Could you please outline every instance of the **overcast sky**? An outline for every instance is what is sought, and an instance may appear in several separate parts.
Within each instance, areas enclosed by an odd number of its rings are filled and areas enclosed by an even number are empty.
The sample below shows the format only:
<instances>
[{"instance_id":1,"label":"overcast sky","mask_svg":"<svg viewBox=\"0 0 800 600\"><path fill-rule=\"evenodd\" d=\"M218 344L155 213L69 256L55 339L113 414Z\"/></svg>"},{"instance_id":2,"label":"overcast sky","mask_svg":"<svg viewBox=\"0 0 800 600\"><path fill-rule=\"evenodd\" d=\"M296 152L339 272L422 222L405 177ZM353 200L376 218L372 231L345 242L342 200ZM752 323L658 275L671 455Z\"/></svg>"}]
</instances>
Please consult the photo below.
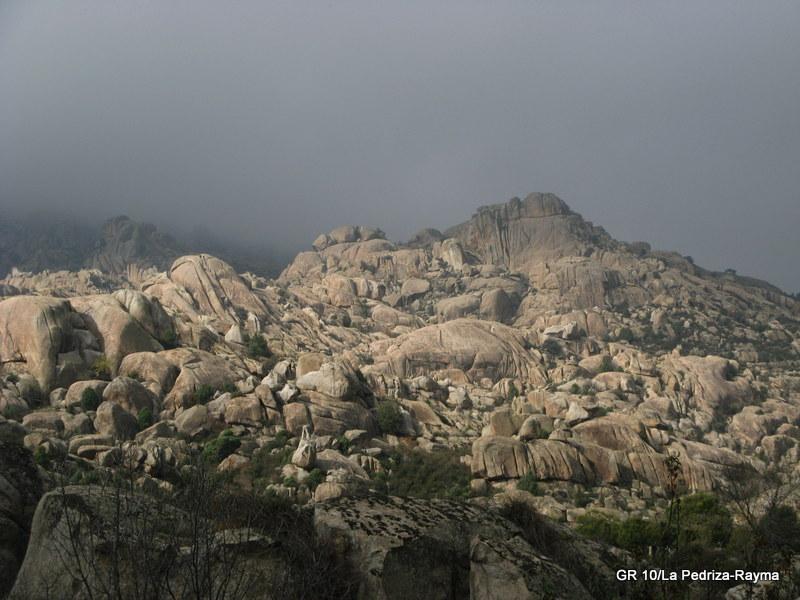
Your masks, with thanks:
<instances>
[{"instance_id":1,"label":"overcast sky","mask_svg":"<svg viewBox=\"0 0 800 600\"><path fill-rule=\"evenodd\" d=\"M349 2L63 1L1 0L0 5L0 207L64 207L78 214L108 217L119 213L185 228L203 224L222 234L296 250L308 246L316 234L351 221L381 227L394 239L405 239L421 227L446 227L467 219L476 207L537 191L554 191L574 209L622 240L647 240L657 247L692 255L700 265L763 277L792 292L800 290L800 7L797 1L637 2Z\"/></svg>"}]
</instances>

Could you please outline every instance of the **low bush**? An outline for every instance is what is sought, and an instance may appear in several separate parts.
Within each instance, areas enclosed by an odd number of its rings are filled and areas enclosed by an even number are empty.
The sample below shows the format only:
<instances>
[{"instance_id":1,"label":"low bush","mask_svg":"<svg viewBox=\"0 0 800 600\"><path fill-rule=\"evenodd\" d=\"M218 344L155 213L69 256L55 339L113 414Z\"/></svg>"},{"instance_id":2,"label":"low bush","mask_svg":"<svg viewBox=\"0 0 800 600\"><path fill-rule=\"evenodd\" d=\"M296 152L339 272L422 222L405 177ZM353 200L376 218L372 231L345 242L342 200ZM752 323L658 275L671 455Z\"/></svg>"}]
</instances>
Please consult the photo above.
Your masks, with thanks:
<instances>
[{"instance_id":1,"label":"low bush","mask_svg":"<svg viewBox=\"0 0 800 600\"><path fill-rule=\"evenodd\" d=\"M86 412L92 411L96 411L101 402L101 398L94 388L86 387L81 394L80 403L82 410Z\"/></svg>"},{"instance_id":2,"label":"low bush","mask_svg":"<svg viewBox=\"0 0 800 600\"><path fill-rule=\"evenodd\" d=\"M24 417L28 411L24 406L15 404L13 405L7 405L5 409L2 414L5 418L16 421L21 422Z\"/></svg>"},{"instance_id":3,"label":"low bush","mask_svg":"<svg viewBox=\"0 0 800 600\"><path fill-rule=\"evenodd\" d=\"M213 464L217 464L235 452L240 447L241 443L239 439L229 430L223 430L218 437L204 446L202 454L204 459L208 462Z\"/></svg>"},{"instance_id":4,"label":"low bush","mask_svg":"<svg viewBox=\"0 0 800 600\"><path fill-rule=\"evenodd\" d=\"M586 491L582 489L577 489L572 496L572 500L574 505L579 508L583 508L587 506L591 503L592 499L590 495Z\"/></svg>"},{"instance_id":5,"label":"low bush","mask_svg":"<svg viewBox=\"0 0 800 600\"><path fill-rule=\"evenodd\" d=\"M260 334L256 334L245 338L248 355L255 358L261 358L268 357L271 355L265 338Z\"/></svg>"},{"instance_id":6,"label":"low bush","mask_svg":"<svg viewBox=\"0 0 800 600\"><path fill-rule=\"evenodd\" d=\"M194 389L192 396L192 402L194 405L201 404L206 404L213 398L216 391L211 385L203 384Z\"/></svg>"},{"instance_id":7,"label":"low bush","mask_svg":"<svg viewBox=\"0 0 800 600\"><path fill-rule=\"evenodd\" d=\"M619 330L618 339L623 341L630 342L634 341L635 335L632 330L628 327L624 327Z\"/></svg>"},{"instance_id":8,"label":"low bush","mask_svg":"<svg viewBox=\"0 0 800 600\"><path fill-rule=\"evenodd\" d=\"M50 458L47 452L43 446L38 446L34 452L33 456L35 463L42 467L47 468L50 464Z\"/></svg>"},{"instance_id":9,"label":"low bush","mask_svg":"<svg viewBox=\"0 0 800 600\"><path fill-rule=\"evenodd\" d=\"M162 344L165 349L172 349L178 347L178 338L177 334L174 329L170 329L161 336L160 340Z\"/></svg>"},{"instance_id":10,"label":"low bush","mask_svg":"<svg viewBox=\"0 0 800 600\"><path fill-rule=\"evenodd\" d=\"M542 344L542 348L545 352L551 356L556 357L560 357L563 353L563 349L560 343L555 339L551 338L547 338Z\"/></svg>"},{"instance_id":11,"label":"low bush","mask_svg":"<svg viewBox=\"0 0 800 600\"><path fill-rule=\"evenodd\" d=\"M154 421L153 416L151 409L145 407L139 411L137 417L137 421L140 431L146 429L152 425Z\"/></svg>"},{"instance_id":12,"label":"low bush","mask_svg":"<svg viewBox=\"0 0 800 600\"><path fill-rule=\"evenodd\" d=\"M396 454L384 463L384 472L373 476L373 489L390 495L423 498L442 498L463 499L469 497L470 468L461 461L461 452L454 450L437 450L430 452L417 449Z\"/></svg>"},{"instance_id":13,"label":"low bush","mask_svg":"<svg viewBox=\"0 0 800 600\"><path fill-rule=\"evenodd\" d=\"M643 559L668 549L673 565L685 568L710 568L716 565L721 566L733 531L733 522L730 512L716 496L704 492L682 497L678 503L677 517L670 521L667 512L651 520L633 517L622 520L597 512L591 511L578 517L576 530L582 535L629 551L638 558Z\"/></svg>"},{"instance_id":14,"label":"low bush","mask_svg":"<svg viewBox=\"0 0 800 600\"><path fill-rule=\"evenodd\" d=\"M349 453L352 447L352 442L348 438L343 435L341 435L336 438L336 445L340 453L345 454L345 455Z\"/></svg>"},{"instance_id":15,"label":"low bush","mask_svg":"<svg viewBox=\"0 0 800 600\"><path fill-rule=\"evenodd\" d=\"M325 480L325 476L324 472L317 468L315 468L310 471L309 476L305 479L304 484L310 489L308 490L314 491L319 484Z\"/></svg>"},{"instance_id":16,"label":"low bush","mask_svg":"<svg viewBox=\"0 0 800 600\"><path fill-rule=\"evenodd\" d=\"M576 529L580 534L592 539L611 545L618 545L618 533L620 526L619 520L602 513L591 511L577 517L576 523Z\"/></svg>"},{"instance_id":17,"label":"low bush","mask_svg":"<svg viewBox=\"0 0 800 600\"><path fill-rule=\"evenodd\" d=\"M232 383L226 382L222 387L220 391L224 393L229 393L233 399L237 397L242 396L242 392Z\"/></svg>"},{"instance_id":18,"label":"low bush","mask_svg":"<svg viewBox=\"0 0 800 600\"><path fill-rule=\"evenodd\" d=\"M609 355L604 355L598 368L598 373L610 372L619 370Z\"/></svg>"},{"instance_id":19,"label":"low bush","mask_svg":"<svg viewBox=\"0 0 800 600\"><path fill-rule=\"evenodd\" d=\"M532 473L527 473L518 480L517 484L516 489L523 491L528 492L534 495L539 495L540 491L538 487L538 483L535 477Z\"/></svg>"},{"instance_id":20,"label":"low bush","mask_svg":"<svg viewBox=\"0 0 800 600\"><path fill-rule=\"evenodd\" d=\"M400 407L397 402L390 400L384 400L379 402L376 410L376 414L381 433L386 434L398 435L402 432L403 420L403 416Z\"/></svg>"},{"instance_id":21,"label":"low bush","mask_svg":"<svg viewBox=\"0 0 800 600\"><path fill-rule=\"evenodd\" d=\"M112 372L111 365L107 358L103 355L96 358L90 368L90 373L94 378L104 380L110 380Z\"/></svg>"},{"instance_id":22,"label":"low bush","mask_svg":"<svg viewBox=\"0 0 800 600\"><path fill-rule=\"evenodd\" d=\"M270 449L263 447L258 450L254 453L248 466L248 473L251 479L255 482L259 482L264 485L282 482L282 477L280 472L281 468L289 462L294 449L289 447Z\"/></svg>"},{"instance_id":23,"label":"low bush","mask_svg":"<svg viewBox=\"0 0 800 600\"><path fill-rule=\"evenodd\" d=\"M274 438L265 444L264 449L268 452L277 449L284 448L288 442L291 437L291 433L287 430L281 430L276 433Z\"/></svg>"},{"instance_id":24,"label":"low bush","mask_svg":"<svg viewBox=\"0 0 800 600\"><path fill-rule=\"evenodd\" d=\"M724 378L728 381L733 381L738 375L738 369L735 364L731 362L727 362L723 370L723 374Z\"/></svg>"}]
</instances>

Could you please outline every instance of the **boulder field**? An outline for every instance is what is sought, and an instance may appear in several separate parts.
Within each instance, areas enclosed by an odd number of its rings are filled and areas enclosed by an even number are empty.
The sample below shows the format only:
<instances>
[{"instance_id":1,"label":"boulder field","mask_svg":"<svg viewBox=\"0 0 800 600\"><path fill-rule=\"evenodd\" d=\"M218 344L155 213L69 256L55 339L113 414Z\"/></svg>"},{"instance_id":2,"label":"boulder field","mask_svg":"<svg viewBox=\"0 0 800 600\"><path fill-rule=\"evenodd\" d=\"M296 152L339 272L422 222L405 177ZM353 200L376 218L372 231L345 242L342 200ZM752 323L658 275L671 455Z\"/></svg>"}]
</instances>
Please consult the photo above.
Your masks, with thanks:
<instances>
[{"instance_id":1,"label":"boulder field","mask_svg":"<svg viewBox=\"0 0 800 600\"><path fill-rule=\"evenodd\" d=\"M152 262L125 263L132 249L112 238L132 225L120 221L91 266L99 271L13 272L0 283L0 552L0 595L14 585L18 597L45 598L43 590L69 587L70 566L52 567L43 581L38 575L59 551L52 541L68 530L69 516L103 522L111 508L100 478L122 472L131 484L132 502L146 508L161 494L174 498L198 461L249 491L263 492L298 505L308 535L329 541L338 556L357 565L357 589L364 598L428 597L417 583L424 578L445 597L536 598L554 589L567 598L596 597L586 578L607 583L616 560L574 534L570 526L588 511L651 517L676 494L721 490L731 473L796 472L800 451L800 302L767 283L702 269L686 257L616 240L549 193L480 208L470 220L444 231L425 229L406 243L390 242L378 228L345 225L319 237L274 279L241 272L208 253L176 256L152 234ZM467 479L448 498L406 497L386 493L406 457L448 457L447 470ZM577 550L570 567L531 540L502 503L525 504ZM285 559L264 531L225 545L246 564L277 573ZM104 540L81 539L86 551L106 553ZM189 518L187 506L174 505L177 522ZM181 536L158 547L188 547Z\"/></svg>"}]
</instances>

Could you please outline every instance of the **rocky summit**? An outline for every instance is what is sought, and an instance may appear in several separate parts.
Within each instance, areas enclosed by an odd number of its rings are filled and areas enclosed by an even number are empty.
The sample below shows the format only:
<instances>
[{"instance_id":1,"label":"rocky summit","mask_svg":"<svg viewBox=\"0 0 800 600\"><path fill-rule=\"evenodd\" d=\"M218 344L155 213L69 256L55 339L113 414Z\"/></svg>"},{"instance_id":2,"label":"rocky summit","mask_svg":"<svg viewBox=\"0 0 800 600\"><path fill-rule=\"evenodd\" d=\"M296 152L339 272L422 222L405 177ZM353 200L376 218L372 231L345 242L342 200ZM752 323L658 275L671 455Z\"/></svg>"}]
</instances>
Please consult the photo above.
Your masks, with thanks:
<instances>
[{"instance_id":1,"label":"rocky summit","mask_svg":"<svg viewBox=\"0 0 800 600\"><path fill-rule=\"evenodd\" d=\"M620 584L614 573L621 568L688 566L697 553L721 569L735 552L765 570L793 573L796 548L775 545L770 530L799 531L792 493L800 451L800 301L763 281L704 270L689 257L620 241L574 212L556 195L538 193L479 208L472 218L445 231L426 228L406 243L392 242L377 228L347 225L321 235L274 279L237 271L222 259L203 253L179 256L168 238L123 218L107 223L102 242L61 271L13 268L33 264L14 254L0 287L0 593L15 598L309 598L648 598L653 588ZM732 582L720 587L680 588L712 597L743 598L780 591L773 587L743 588ZM204 577L185 577L191 567Z\"/></svg>"}]
</instances>

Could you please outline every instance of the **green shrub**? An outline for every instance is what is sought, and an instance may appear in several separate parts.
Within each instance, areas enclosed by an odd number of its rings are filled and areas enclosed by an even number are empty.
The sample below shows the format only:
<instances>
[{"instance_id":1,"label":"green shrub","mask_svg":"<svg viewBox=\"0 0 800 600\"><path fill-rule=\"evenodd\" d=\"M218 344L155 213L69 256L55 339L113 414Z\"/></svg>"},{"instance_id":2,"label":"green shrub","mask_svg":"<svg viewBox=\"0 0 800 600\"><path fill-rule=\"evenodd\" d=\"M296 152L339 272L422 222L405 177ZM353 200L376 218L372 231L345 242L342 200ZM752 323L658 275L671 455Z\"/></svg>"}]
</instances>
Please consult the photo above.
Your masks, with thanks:
<instances>
[{"instance_id":1,"label":"green shrub","mask_svg":"<svg viewBox=\"0 0 800 600\"><path fill-rule=\"evenodd\" d=\"M268 357L271 355L265 338L260 333L252 336L248 336L246 340L246 344L248 355L255 358Z\"/></svg>"},{"instance_id":2,"label":"green shrub","mask_svg":"<svg viewBox=\"0 0 800 600\"><path fill-rule=\"evenodd\" d=\"M728 423L728 417L725 413L715 412L712 417L710 425L711 430L718 433L724 433L727 431Z\"/></svg>"},{"instance_id":3,"label":"green shrub","mask_svg":"<svg viewBox=\"0 0 800 600\"><path fill-rule=\"evenodd\" d=\"M671 556L677 566L690 567L712 566L720 561L730 540L733 529L733 521L728 510L716 496L704 492L683 497L679 502L678 520L668 526L666 513L651 521L635 517L619 520L598 512L591 511L578 517L576 529L581 535L627 550L640 559L650 556L654 549L666 545L680 550Z\"/></svg>"},{"instance_id":4,"label":"green shrub","mask_svg":"<svg viewBox=\"0 0 800 600\"><path fill-rule=\"evenodd\" d=\"M241 391L232 383L226 382L222 387L220 391L226 393L230 394L232 398L238 397L242 395Z\"/></svg>"},{"instance_id":5,"label":"green shrub","mask_svg":"<svg viewBox=\"0 0 800 600\"><path fill-rule=\"evenodd\" d=\"M655 546L660 542L662 534L662 528L660 523L651 520L647 520L637 517L631 517L620 523L616 534L616 545L627 550L638 557L644 557L648 555L651 547Z\"/></svg>"},{"instance_id":6,"label":"green shrub","mask_svg":"<svg viewBox=\"0 0 800 600\"><path fill-rule=\"evenodd\" d=\"M738 369L734 363L727 362L723 370L723 374L724 378L728 381L733 381L738 375Z\"/></svg>"},{"instance_id":7,"label":"green shrub","mask_svg":"<svg viewBox=\"0 0 800 600\"><path fill-rule=\"evenodd\" d=\"M15 373L12 372L7 375L5 379L6 379L6 381L12 384L15 384L19 382L19 376Z\"/></svg>"},{"instance_id":8,"label":"green shrub","mask_svg":"<svg viewBox=\"0 0 800 600\"><path fill-rule=\"evenodd\" d=\"M291 433L287 430L281 430L276 433L274 438L265 444L264 449L268 452L277 449L284 448L288 442L291 437Z\"/></svg>"},{"instance_id":9,"label":"green shrub","mask_svg":"<svg viewBox=\"0 0 800 600\"><path fill-rule=\"evenodd\" d=\"M47 452L43 446L38 446L35 451L33 456L35 463L45 468L49 466L50 462L50 458Z\"/></svg>"},{"instance_id":10,"label":"green shrub","mask_svg":"<svg viewBox=\"0 0 800 600\"><path fill-rule=\"evenodd\" d=\"M385 473L373 477L373 489L395 496L426 498L443 498L464 499L469 496L470 468L460 461L461 454L455 450L435 450L430 452L417 449L412 451L399 453L390 458L384 465Z\"/></svg>"},{"instance_id":11,"label":"green shrub","mask_svg":"<svg viewBox=\"0 0 800 600\"><path fill-rule=\"evenodd\" d=\"M153 415L151 409L145 407L138 412L137 419L138 426L140 431L149 428L153 423Z\"/></svg>"},{"instance_id":12,"label":"green shrub","mask_svg":"<svg viewBox=\"0 0 800 600\"><path fill-rule=\"evenodd\" d=\"M579 508L583 508L587 506L591 503L592 497L583 489L578 488L575 492L572 497L573 504Z\"/></svg>"},{"instance_id":13,"label":"green shrub","mask_svg":"<svg viewBox=\"0 0 800 600\"><path fill-rule=\"evenodd\" d=\"M403 423L403 416L400 407L397 402L390 400L385 400L378 403L377 410L376 409L378 424L382 433L387 434L399 435L402 431Z\"/></svg>"},{"instance_id":14,"label":"green shrub","mask_svg":"<svg viewBox=\"0 0 800 600\"><path fill-rule=\"evenodd\" d=\"M518 480L517 484L516 489L528 492L534 495L539 495L540 491L538 487L538 483L536 479L533 474L529 472L524 475Z\"/></svg>"},{"instance_id":15,"label":"green shrub","mask_svg":"<svg viewBox=\"0 0 800 600\"><path fill-rule=\"evenodd\" d=\"M773 554L788 556L795 556L800 550L800 523L796 512L787 506L779 505L768 510L759 520L757 529L769 552Z\"/></svg>"},{"instance_id":16,"label":"green shrub","mask_svg":"<svg viewBox=\"0 0 800 600\"><path fill-rule=\"evenodd\" d=\"M733 520L729 511L716 495L708 493L697 493L681 498L681 521L682 529L679 544L684 545L698 542L704 545L712 545L723 546L729 542L733 526Z\"/></svg>"},{"instance_id":17,"label":"green shrub","mask_svg":"<svg viewBox=\"0 0 800 600\"><path fill-rule=\"evenodd\" d=\"M341 435L336 438L336 443L340 452L345 455L348 454L352 447L352 442L348 438L343 435Z\"/></svg>"},{"instance_id":18,"label":"green shrub","mask_svg":"<svg viewBox=\"0 0 800 600\"><path fill-rule=\"evenodd\" d=\"M216 439L206 444L202 453L205 460L210 463L217 464L232 454L240 447L241 443L239 439L229 430L223 430Z\"/></svg>"},{"instance_id":19,"label":"green shrub","mask_svg":"<svg viewBox=\"0 0 800 600\"><path fill-rule=\"evenodd\" d=\"M618 369L609 355L604 355L598 368L598 373L617 371Z\"/></svg>"},{"instance_id":20,"label":"green shrub","mask_svg":"<svg viewBox=\"0 0 800 600\"><path fill-rule=\"evenodd\" d=\"M510 404L515 398L519 396L519 392L513 382L510 382L506 394L506 402Z\"/></svg>"},{"instance_id":21,"label":"green shrub","mask_svg":"<svg viewBox=\"0 0 800 600\"><path fill-rule=\"evenodd\" d=\"M111 365L107 358L103 355L96 358L90 368L90 372L95 379L110 380L112 371L111 369Z\"/></svg>"},{"instance_id":22,"label":"green shrub","mask_svg":"<svg viewBox=\"0 0 800 600\"><path fill-rule=\"evenodd\" d=\"M556 357L560 357L563 353L563 349L560 343L555 339L551 338L547 338L542 344L542 348L545 352L551 356Z\"/></svg>"},{"instance_id":23,"label":"green shrub","mask_svg":"<svg viewBox=\"0 0 800 600\"><path fill-rule=\"evenodd\" d=\"M162 344L165 349L171 349L177 347L178 343L178 338L176 333L174 329L170 329L161 336L160 340Z\"/></svg>"},{"instance_id":24,"label":"green shrub","mask_svg":"<svg viewBox=\"0 0 800 600\"><path fill-rule=\"evenodd\" d=\"M591 511L579 516L576 520L576 529L580 534L592 539L611 545L617 546L618 542L619 530L621 525L619 520L602 513Z\"/></svg>"},{"instance_id":25,"label":"green shrub","mask_svg":"<svg viewBox=\"0 0 800 600\"><path fill-rule=\"evenodd\" d=\"M213 398L216 391L212 386L206 384L202 384L195 389L192 394L192 401L194 405L201 404L206 404Z\"/></svg>"},{"instance_id":26,"label":"green shrub","mask_svg":"<svg viewBox=\"0 0 800 600\"><path fill-rule=\"evenodd\" d=\"M283 485L290 488L294 488L298 487L298 483L296 479L291 476L287 476L283 478Z\"/></svg>"},{"instance_id":27,"label":"green shrub","mask_svg":"<svg viewBox=\"0 0 800 600\"><path fill-rule=\"evenodd\" d=\"M80 403L82 410L86 412L92 411L96 411L101 402L101 398L94 388L86 387L81 394Z\"/></svg>"},{"instance_id":28,"label":"green shrub","mask_svg":"<svg viewBox=\"0 0 800 600\"><path fill-rule=\"evenodd\" d=\"M308 476L304 482L307 487L313 492L319 484L325 480L325 476L324 472L317 468L311 470Z\"/></svg>"},{"instance_id":29,"label":"green shrub","mask_svg":"<svg viewBox=\"0 0 800 600\"><path fill-rule=\"evenodd\" d=\"M270 449L263 447L254 453L248 466L248 472L252 480L267 483L277 483L283 480L279 471L284 465L288 463L294 450L291 446L279 449Z\"/></svg>"},{"instance_id":30,"label":"green shrub","mask_svg":"<svg viewBox=\"0 0 800 600\"><path fill-rule=\"evenodd\" d=\"M635 338L633 331L628 327L624 327L620 329L618 339L623 341L632 342Z\"/></svg>"},{"instance_id":31,"label":"green shrub","mask_svg":"<svg viewBox=\"0 0 800 600\"><path fill-rule=\"evenodd\" d=\"M21 398L26 401L27 404L32 407L40 404L43 396L41 389L37 381L29 376L24 379L20 379L16 384Z\"/></svg>"},{"instance_id":32,"label":"green shrub","mask_svg":"<svg viewBox=\"0 0 800 600\"><path fill-rule=\"evenodd\" d=\"M28 412L23 406L14 404L15 405L7 405L5 409L2 414L5 418L16 421L21 422L27 412Z\"/></svg>"}]
</instances>

